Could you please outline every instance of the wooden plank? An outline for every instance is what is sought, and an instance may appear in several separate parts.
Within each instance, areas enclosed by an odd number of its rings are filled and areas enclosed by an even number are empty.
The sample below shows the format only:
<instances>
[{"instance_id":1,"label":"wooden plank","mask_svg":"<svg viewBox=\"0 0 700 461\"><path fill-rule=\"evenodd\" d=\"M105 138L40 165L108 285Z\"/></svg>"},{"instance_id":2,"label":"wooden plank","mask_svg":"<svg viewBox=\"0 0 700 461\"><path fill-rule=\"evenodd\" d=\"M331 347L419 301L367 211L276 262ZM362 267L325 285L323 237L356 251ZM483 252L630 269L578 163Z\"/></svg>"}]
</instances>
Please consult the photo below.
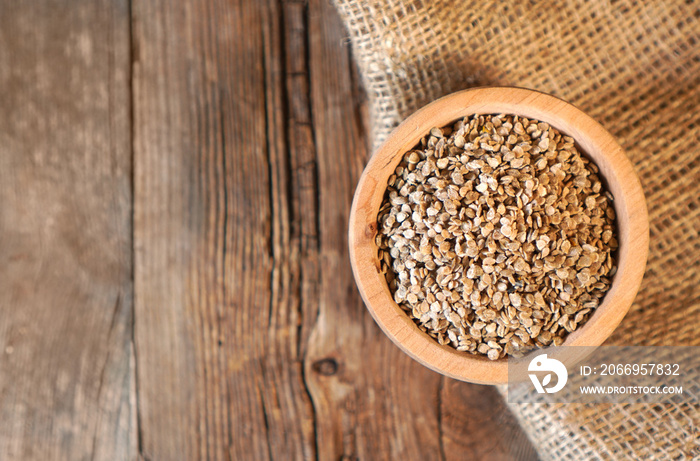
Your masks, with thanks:
<instances>
[{"instance_id":1,"label":"wooden plank","mask_svg":"<svg viewBox=\"0 0 700 461\"><path fill-rule=\"evenodd\" d=\"M0 224L0 460L136 459L136 412L134 396L134 362L132 356L132 297L130 105L129 11L128 0L78 0L70 2L39 0L32 2L0 2Z\"/></svg>"},{"instance_id":2,"label":"wooden plank","mask_svg":"<svg viewBox=\"0 0 700 461\"><path fill-rule=\"evenodd\" d=\"M310 73L313 118L318 152L320 255L320 312L310 340L307 362L307 382L315 406L319 459L519 459L536 459L533 449L494 388L464 383L439 376L401 353L380 331L363 306L352 277L347 250L347 222L353 191L368 155L366 149L365 104L360 91L342 24L326 0L310 0L309 5Z\"/></svg>"},{"instance_id":3,"label":"wooden plank","mask_svg":"<svg viewBox=\"0 0 700 461\"><path fill-rule=\"evenodd\" d=\"M304 159L314 156L308 137L310 127L286 136L286 127L304 123L303 106L287 116L286 88L301 84L285 73L281 6L276 2L194 0L177 3L139 0L134 2L134 35L138 57L134 65L135 117L135 282L137 363L142 453L145 459L314 459L315 455L312 408L304 384L299 338L304 332L304 311L313 303L301 304L301 297L313 291L314 280L300 271L313 270L315 222L301 215L314 202L313 175ZM289 30L295 40L300 31Z\"/></svg>"},{"instance_id":4,"label":"wooden plank","mask_svg":"<svg viewBox=\"0 0 700 461\"><path fill-rule=\"evenodd\" d=\"M318 152L320 255L320 313L310 339L307 361L307 381L315 406L319 459L436 459L440 453L438 395L441 378L400 352L380 331L361 302L350 268L347 243L347 222L354 189L367 157L366 136L361 118L362 99L357 82L352 80L352 61L343 26L328 0L310 0L309 4L310 74L313 118Z\"/></svg>"}]
</instances>

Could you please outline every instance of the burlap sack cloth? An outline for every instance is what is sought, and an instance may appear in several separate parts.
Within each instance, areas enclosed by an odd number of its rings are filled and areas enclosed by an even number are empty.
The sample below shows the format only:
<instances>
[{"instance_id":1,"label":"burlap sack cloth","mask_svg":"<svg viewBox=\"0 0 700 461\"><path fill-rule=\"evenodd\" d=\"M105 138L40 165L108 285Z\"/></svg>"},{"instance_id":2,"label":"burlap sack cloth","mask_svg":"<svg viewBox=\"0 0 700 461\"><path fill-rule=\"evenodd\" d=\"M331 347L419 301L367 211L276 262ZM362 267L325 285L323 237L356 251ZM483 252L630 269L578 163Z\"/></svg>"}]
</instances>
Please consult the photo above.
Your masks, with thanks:
<instances>
[{"instance_id":1,"label":"burlap sack cloth","mask_svg":"<svg viewBox=\"0 0 700 461\"><path fill-rule=\"evenodd\" d=\"M643 184L649 210L651 239L649 259L644 282L634 305L609 343L631 345L699 345L700 307L698 259L700 248L700 6L691 0L571 0L567 2L466 0L334 0L352 38L352 46L370 102L373 148L379 145L391 129L412 112L442 95L472 86L511 85L540 90L569 100L601 123L623 144ZM577 405L510 405L544 460L631 459L700 459L700 404Z\"/></svg>"}]
</instances>

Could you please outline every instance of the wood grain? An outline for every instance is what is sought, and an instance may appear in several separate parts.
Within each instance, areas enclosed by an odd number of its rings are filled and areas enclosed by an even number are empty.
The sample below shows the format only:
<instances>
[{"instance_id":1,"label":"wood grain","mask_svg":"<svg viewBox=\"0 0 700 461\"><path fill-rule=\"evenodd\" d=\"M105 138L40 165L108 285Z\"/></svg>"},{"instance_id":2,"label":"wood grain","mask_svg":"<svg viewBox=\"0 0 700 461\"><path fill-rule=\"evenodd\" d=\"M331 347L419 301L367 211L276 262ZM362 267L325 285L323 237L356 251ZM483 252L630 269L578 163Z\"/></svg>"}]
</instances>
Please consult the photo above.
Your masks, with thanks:
<instances>
[{"instance_id":1,"label":"wood grain","mask_svg":"<svg viewBox=\"0 0 700 461\"><path fill-rule=\"evenodd\" d=\"M136 455L136 416L132 346L131 169L129 105L129 9L127 1L61 1L41 0L30 2L0 2L0 460L27 460L134 459Z\"/></svg>"},{"instance_id":2,"label":"wood grain","mask_svg":"<svg viewBox=\"0 0 700 461\"><path fill-rule=\"evenodd\" d=\"M315 455L313 411L303 379L301 348L304 321L314 320L314 299L301 303L315 288L316 221L300 215L315 208L313 149L302 81L286 71L283 50L283 8L293 15L295 6L269 2L189 1L174 8L170 2L134 2L135 34L139 58L134 65L135 115L135 158L136 332L142 452L145 459L313 459ZM284 32L299 48L299 26L297 17ZM302 85L296 100L287 101L288 86ZM303 58L303 50L290 53L289 62ZM308 125L298 135L295 124ZM297 107L288 117L285 107Z\"/></svg>"},{"instance_id":3,"label":"wood grain","mask_svg":"<svg viewBox=\"0 0 700 461\"><path fill-rule=\"evenodd\" d=\"M341 22L328 0L194 0L72 1L0 2L0 280L0 460L67 460L464 459L497 452L506 461L530 448L492 389L455 382L430 371L400 352L378 328L361 301L350 270L346 232L352 195L366 160L366 103ZM495 420L481 427L473 422Z\"/></svg>"}]
</instances>

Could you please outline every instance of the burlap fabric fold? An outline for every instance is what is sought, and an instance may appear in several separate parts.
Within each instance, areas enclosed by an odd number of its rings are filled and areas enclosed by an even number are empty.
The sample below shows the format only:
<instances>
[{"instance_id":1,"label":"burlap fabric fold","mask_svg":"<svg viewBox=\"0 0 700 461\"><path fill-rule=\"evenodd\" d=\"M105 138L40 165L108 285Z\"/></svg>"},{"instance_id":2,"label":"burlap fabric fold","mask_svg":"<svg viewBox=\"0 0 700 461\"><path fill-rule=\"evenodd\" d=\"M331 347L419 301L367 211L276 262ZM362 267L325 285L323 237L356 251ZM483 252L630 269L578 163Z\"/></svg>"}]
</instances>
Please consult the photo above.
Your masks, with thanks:
<instances>
[{"instance_id":1,"label":"burlap fabric fold","mask_svg":"<svg viewBox=\"0 0 700 461\"><path fill-rule=\"evenodd\" d=\"M351 36L353 49L370 102L373 148L379 145L393 127L416 109L445 94L473 86L512 85L544 91L570 101L595 118L618 138L635 166L644 188L651 222L650 256L643 284L632 309L609 342L630 345L700 345L700 305L698 260L700 249L700 5L690 0L592 0L505 2L462 0L334 0ZM596 405L510 405L544 460L628 459L633 460L700 459L700 404L687 405L662 404Z\"/></svg>"}]
</instances>

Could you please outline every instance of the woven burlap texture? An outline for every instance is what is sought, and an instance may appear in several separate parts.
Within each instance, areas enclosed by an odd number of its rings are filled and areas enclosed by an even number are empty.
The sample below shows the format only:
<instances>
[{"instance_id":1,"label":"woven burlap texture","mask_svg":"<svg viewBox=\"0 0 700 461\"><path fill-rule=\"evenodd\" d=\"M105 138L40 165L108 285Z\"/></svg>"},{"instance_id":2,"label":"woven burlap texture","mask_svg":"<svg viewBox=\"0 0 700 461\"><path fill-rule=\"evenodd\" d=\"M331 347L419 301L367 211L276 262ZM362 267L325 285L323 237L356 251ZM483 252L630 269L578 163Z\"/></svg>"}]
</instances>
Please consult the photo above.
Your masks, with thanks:
<instances>
[{"instance_id":1,"label":"woven burlap texture","mask_svg":"<svg viewBox=\"0 0 700 461\"><path fill-rule=\"evenodd\" d=\"M370 104L372 144L376 149L392 128L416 109L445 94L472 86L509 85L541 90L572 102L605 126L622 143L642 182L649 209L651 242L647 271L635 305L608 343L632 345L699 345L700 307L698 259L700 255L700 44L700 7L692 1L595 0L507 2L463 0L378 0L334 0L348 31ZM544 460L617 460L700 459L700 404L687 405L610 404L510 405Z\"/></svg>"}]
</instances>

